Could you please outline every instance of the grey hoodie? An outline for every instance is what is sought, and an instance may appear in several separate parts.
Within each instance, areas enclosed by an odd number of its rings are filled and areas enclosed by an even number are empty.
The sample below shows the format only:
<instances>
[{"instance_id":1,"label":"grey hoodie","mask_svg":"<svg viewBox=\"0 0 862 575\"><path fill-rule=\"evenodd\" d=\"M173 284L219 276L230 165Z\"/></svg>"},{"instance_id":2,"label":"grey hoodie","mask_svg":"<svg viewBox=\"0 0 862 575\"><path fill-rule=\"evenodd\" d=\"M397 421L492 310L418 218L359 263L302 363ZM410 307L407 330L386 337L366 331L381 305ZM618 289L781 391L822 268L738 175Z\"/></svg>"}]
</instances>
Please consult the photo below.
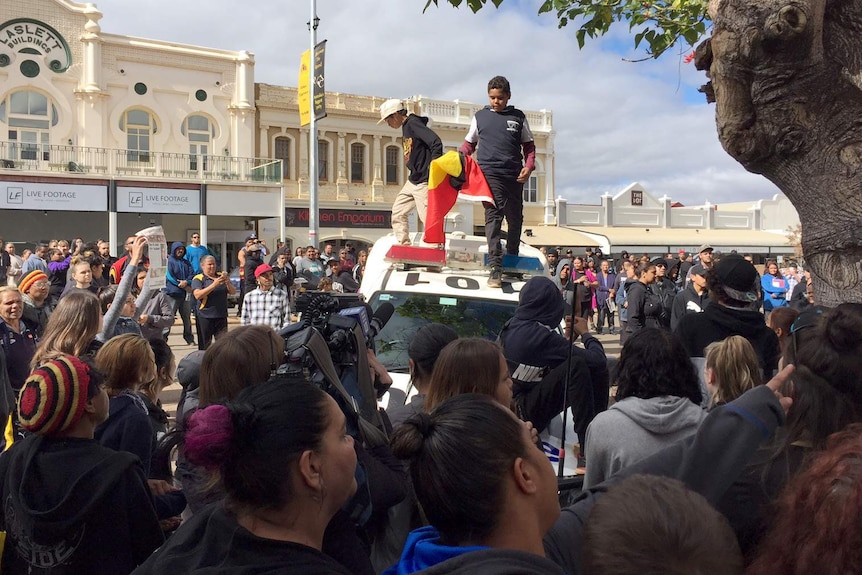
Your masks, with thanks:
<instances>
[{"instance_id":1,"label":"grey hoodie","mask_svg":"<svg viewBox=\"0 0 862 575\"><path fill-rule=\"evenodd\" d=\"M601 483L621 469L639 461L696 432L706 413L703 409L686 398L674 396L660 396L648 399L629 397L617 402L606 411L597 415L587 429L586 473L584 483L584 489Z\"/></svg>"}]
</instances>

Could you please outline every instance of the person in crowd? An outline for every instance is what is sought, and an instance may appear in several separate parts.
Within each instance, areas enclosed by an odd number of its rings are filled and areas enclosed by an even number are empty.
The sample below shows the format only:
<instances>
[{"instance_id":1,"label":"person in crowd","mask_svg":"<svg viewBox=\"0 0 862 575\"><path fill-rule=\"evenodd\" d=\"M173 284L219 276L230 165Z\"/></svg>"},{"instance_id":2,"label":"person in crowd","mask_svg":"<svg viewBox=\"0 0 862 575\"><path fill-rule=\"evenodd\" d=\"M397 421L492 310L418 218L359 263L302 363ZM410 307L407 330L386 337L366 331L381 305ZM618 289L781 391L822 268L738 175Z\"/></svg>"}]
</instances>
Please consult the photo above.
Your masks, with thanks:
<instances>
[{"instance_id":1,"label":"person in crowd","mask_svg":"<svg viewBox=\"0 0 862 575\"><path fill-rule=\"evenodd\" d=\"M190 263L195 275L202 273L200 262L204 256L213 255L207 246L201 244L201 237L199 232L193 232L190 237L190 243L185 246L185 252L184 259Z\"/></svg>"},{"instance_id":2,"label":"person in crowd","mask_svg":"<svg viewBox=\"0 0 862 575\"><path fill-rule=\"evenodd\" d=\"M670 324L671 330L675 330L683 316L694 313L702 313L705 309L709 302L709 297L707 289L706 274L706 270L700 263L690 267L690 281L681 291L674 296Z\"/></svg>"},{"instance_id":3,"label":"person in crowd","mask_svg":"<svg viewBox=\"0 0 862 575\"><path fill-rule=\"evenodd\" d=\"M795 262L790 262L784 272L784 276L786 281L787 289L785 296L788 301L791 299L793 290L800 282L804 281L802 276L799 271L798 266Z\"/></svg>"},{"instance_id":4,"label":"person in crowd","mask_svg":"<svg viewBox=\"0 0 862 575\"><path fill-rule=\"evenodd\" d=\"M709 503L703 496L686 488L684 484L674 479L644 475L634 475L611 487L592 509L583 534L584 558L583 571L588 574L617 575L628 575L632 573L662 573L666 575L688 575L696 573L708 573L712 575L743 575L743 562L739 546L727 521Z\"/></svg>"},{"instance_id":5,"label":"person in crowd","mask_svg":"<svg viewBox=\"0 0 862 575\"><path fill-rule=\"evenodd\" d=\"M305 255L307 248L308 247L298 246L295 251L293 259L291 260L295 270L297 270L297 265L298 267L300 261Z\"/></svg>"},{"instance_id":6,"label":"person in crowd","mask_svg":"<svg viewBox=\"0 0 862 575\"><path fill-rule=\"evenodd\" d=\"M426 397L429 388L434 367L440 352L451 342L458 339L458 335L451 327L436 323L423 325L411 339L408 349L409 366L411 387L415 387L417 393L410 398L404 405L388 406L386 410L393 428L397 428L409 417L419 411L423 411Z\"/></svg>"},{"instance_id":7,"label":"person in crowd","mask_svg":"<svg viewBox=\"0 0 862 575\"><path fill-rule=\"evenodd\" d=\"M791 328L791 341L783 358L784 364L794 364L792 383L786 387L794 401L788 413L786 425L773 435L752 459L716 507L728 518L736 533L744 554L750 561L773 516L773 504L788 481L807 466L812 456L826 448L829 436L846 428L849 424L862 422L862 340L862 304L844 303L829 311L817 308L801 313Z\"/></svg>"},{"instance_id":8,"label":"person in crowd","mask_svg":"<svg viewBox=\"0 0 862 575\"><path fill-rule=\"evenodd\" d=\"M38 342L37 332L38 325L23 317L24 309L22 296L16 287L4 285L0 287L0 349L4 357L5 369L4 378L8 381L9 387L3 386L2 392L3 397L0 403L3 407L3 424L4 432L0 444L3 450L9 449L13 442L23 439L23 433L18 423L18 417L14 409L14 399L22 388L30 370L29 365L35 354Z\"/></svg>"},{"instance_id":9,"label":"person in crowd","mask_svg":"<svg viewBox=\"0 0 862 575\"><path fill-rule=\"evenodd\" d=\"M790 481L777 500L777 510L773 523L758 552L756 559L746 573L750 575L782 575L792 573L858 573L862 568L862 534L858 520L858 516L862 499L862 427L858 422L829 437L826 448L814 457L807 468Z\"/></svg>"},{"instance_id":10,"label":"person in crowd","mask_svg":"<svg viewBox=\"0 0 862 575\"><path fill-rule=\"evenodd\" d=\"M18 282L22 276L22 272L24 261L20 256L16 254L16 248L14 244L10 242L5 244L4 251L8 255L9 261L6 273L7 276L6 285L14 287L17 287Z\"/></svg>"},{"instance_id":11,"label":"person in crowd","mask_svg":"<svg viewBox=\"0 0 862 575\"><path fill-rule=\"evenodd\" d=\"M344 268L342 261L333 258L328 265L329 277L332 279L333 283L339 283L342 287L342 293L355 293L359 290L359 285L354 279L352 273Z\"/></svg>"},{"instance_id":12,"label":"person in crowd","mask_svg":"<svg viewBox=\"0 0 862 575\"><path fill-rule=\"evenodd\" d=\"M766 322L767 326L775 332L779 342L780 354L783 356L790 341L790 329L800 313L798 310L788 306L776 308L769 315Z\"/></svg>"},{"instance_id":13,"label":"person in crowd","mask_svg":"<svg viewBox=\"0 0 862 575\"><path fill-rule=\"evenodd\" d=\"M763 309L767 320L772 310L788 305L787 297L788 287L787 280L780 272L776 261L768 261L766 265L765 272L761 279L761 285L763 296Z\"/></svg>"},{"instance_id":14,"label":"person in crowd","mask_svg":"<svg viewBox=\"0 0 862 575\"><path fill-rule=\"evenodd\" d=\"M218 340L227 330L227 296L236 292L226 272L217 272L215 258L210 255L202 258L200 263L202 272L194 276L192 283L192 292L197 302L196 318L198 330L198 348L204 350L208 348L214 338Z\"/></svg>"},{"instance_id":15,"label":"person in crowd","mask_svg":"<svg viewBox=\"0 0 862 575\"><path fill-rule=\"evenodd\" d=\"M156 443L169 431L169 416L163 407L159 397L163 389L173 384L176 368L175 357L170 347L162 337L149 339L148 342L153 352L155 364L155 376L151 379L142 382L138 390L138 396L144 401L154 434L154 439ZM166 479L163 473L160 479ZM151 468L151 476L155 476Z\"/></svg>"},{"instance_id":16,"label":"person in crowd","mask_svg":"<svg viewBox=\"0 0 862 575\"><path fill-rule=\"evenodd\" d=\"M257 238L252 238L246 247L243 262L243 271L240 277L241 290L240 291L240 303L237 310L237 316L241 316L244 299L246 294L257 288L257 279L255 276L255 270L264 263L262 247Z\"/></svg>"},{"instance_id":17,"label":"person in crowd","mask_svg":"<svg viewBox=\"0 0 862 575\"><path fill-rule=\"evenodd\" d=\"M803 280L796 285L792 291L789 304L793 308L799 311L802 311L814 303L813 298L814 293L812 276L810 270L806 268L802 271L803 276Z\"/></svg>"},{"instance_id":18,"label":"person in crowd","mask_svg":"<svg viewBox=\"0 0 862 575\"><path fill-rule=\"evenodd\" d=\"M315 386L305 383L286 384L274 381L248 386L233 400L199 410L191 418L185 437L184 454L195 464L217 475L227 498L204 509L182 525L166 544L135 572L139 575L207 572L215 574L272 572L306 574L347 574L352 573L322 552L324 533L331 520L358 488L354 474L357 463L352 437L347 433L345 416L332 398Z\"/></svg>"},{"instance_id":19,"label":"person in crowd","mask_svg":"<svg viewBox=\"0 0 862 575\"><path fill-rule=\"evenodd\" d=\"M282 289L287 293L289 302L293 300L294 281L296 277L295 270L289 259L289 252L279 253L273 266L273 278L274 284Z\"/></svg>"},{"instance_id":20,"label":"person in crowd","mask_svg":"<svg viewBox=\"0 0 862 575\"><path fill-rule=\"evenodd\" d=\"M116 261L112 265L110 269L110 274L111 283L118 284L120 283L124 275L126 268L129 264L130 255L136 239L136 235L131 235L126 238L124 245L125 250L122 256L118 257Z\"/></svg>"},{"instance_id":21,"label":"person in crowd","mask_svg":"<svg viewBox=\"0 0 862 575\"><path fill-rule=\"evenodd\" d=\"M334 244L330 243L326 243L323 250L322 254L320 256L321 261L326 265L332 260L338 258L334 252Z\"/></svg>"},{"instance_id":22,"label":"person in crowd","mask_svg":"<svg viewBox=\"0 0 862 575\"><path fill-rule=\"evenodd\" d=\"M580 307L580 316L588 320L592 311L593 290L598 284L597 280L594 274L585 267L584 259L580 257L575 257L573 261L568 284L564 284L564 296L568 296L566 299L570 306L574 306L576 297Z\"/></svg>"},{"instance_id":23,"label":"person in crowd","mask_svg":"<svg viewBox=\"0 0 862 575\"><path fill-rule=\"evenodd\" d=\"M684 249L680 249L678 252L678 259L675 265L677 271L676 284L679 291L683 290L686 286L686 281L689 276L689 272L693 264L688 257Z\"/></svg>"},{"instance_id":24,"label":"person in crowd","mask_svg":"<svg viewBox=\"0 0 862 575\"><path fill-rule=\"evenodd\" d=\"M21 275L22 278L31 272L35 270L41 271L47 275L49 271L46 260L48 249L46 244L38 244L34 249L34 251L30 258L27 258L22 266Z\"/></svg>"},{"instance_id":25,"label":"person in crowd","mask_svg":"<svg viewBox=\"0 0 862 575\"><path fill-rule=\"evenodd\" d=\"M186 248L182 242L173 242L171 246L171 253L168 259L168 266L166 272L166 281L164 292L170 298L172 306L172 322L178 310L183 324L183 338L186 344L194 346L194 340L192 329L189 297L191 290L191 284L195 274L192 264L186 258Z\"/></svg>"},{"instance_id":26,"label":"person in crowd","mask_svg":"<svg viewBox=\"0 0 862 575\"><path fill-rule=\"evenodd\" d=\"M675 284L668 276L668 260L662 257L651 259L651 263L655 265L656 269L655 280L650 284L649 289L656 298L660 306L660 312L659 319L660 327L666 328L670 328L674 298L677 292Z\"/></svg>"},{"instance_id":27,"label":"person in crowd","mask_svg":"<svg viewBox=\"0 0 862 575\"><path fill-rule=\"evenodd\" d=\"M305 251L305 255L296 265L296 272L298 276L304 277L312 283L312 287L317 287L317 281L325 276L325 270L322 262L317 255L317 249L313 246L308 246Z\"/></svg>"},{"instance_id":28,"label":"person in crowd","mask_svg":"<svg viewBox=\"0 0 862 575\"><path fill-rule=\"evenodd\" d=\"M147 238L143 236L137 236L133 242L125 262L125 269L119 285L113 285L106 288L99 294L99 299L103 316L102 329L97 337L98 341L103 343L118 334L130 333L138 335L142 333L139 321L140 315L139 311L149 296L149 291L144 291L135 299L132 293L137 281L139 265L144 259L143 253Z\"/></svg>"},{"instance_id":29,"label":"person in crowd","mask_svg":"<svg viewBox=\"0 0 862 575\"><path fill-rule=\"evenodd\" d=\"M705 362L704 377L710 398L710 406L714 407L725 404L739 397L746 391L762 384L763 380L756 352L749 342L741 336L731 336L722 341L709 344L705 350L706 357Z\"/></svg>"},{"instance_id":30,"label":"person in crowd","mask_svg":"<svg viewBox=\"0 0 862 575\"><path fill-rule=\"evenodd\" d=\"M547 251L546 257L548 266L548 271L553 278L556 275L557 265L559 261L559 252L557 248L552 248Z\"/></svg>"},{"instance_id":31,"label":"person in crowd","mask_svg":"<svg viewBox=\"0 0 862 575\"><path fill-rule=\"evenodd\" d=\"M85 251L84 256L90 263L92 281L91 286L96 289L96 291L106 288L110 285L110 280L107 273L105 273L108 268L106 268L102 259L95 251Z\"/></svg>"},{"instance_id":32,"label":"person in crowd","mask_svg":"<svg viewBox=\"0 0 862 575\"><path fill-rule=\"evenodd\" d=\"M416 210L419 221L424 225L426 221L428 202L428 180L431 161L443 155L443 147L439 136L427 126L429 118L409 113L402 101L398 99L388 99L380 107L381 123L385 122L392 129L401 129L404 161L409 173L408 179L397 195L392 207L392 226L397 242L403 245L410 245L408 218L411 211Z\"/></svg>"},{"instance_id":33,"label":"person in crowd","mask_svg":"<svg viewBox=\"0 0 862 575\"><path fill-rule=\"evenodd\" d=\"M598 288L596 261L591 255L584 258L585 266L585 273L595 281L596 285L591 287L591 303L589 315L589 326L591 330L596 331L596 322L598 314L596 295L597 286ZM591 247L587 249L591 253Z\"/></svg>"},{"instance_id":34,"label":"person in crowd","mask_svg":"<svg viewBox=\"0 0 862 575\"><path fill-rule=\"evenodd\" d=\"M587 427L596 414L607 408L609 379L606 354L600 341L589 333L586 319L576 316L574 326L567 324L564 337L555 331L563 319L564 306L552 281L544 277L533 277L528 280L521 290L515 317L503 327L499 338L513 383L514 399L521 417L532 422L538 431L544 430L553 418L567 408L571 408L575 430L583 446ZM580 338L584 348L570 345L571 328Z\"/></svg>"},{"instance_id":35,"label":"person in crowd","mask_svg":"<svg viewBox=\"0 0 862 575\"><path fill-rule=\"evenodd\" d=\"M7 281L8 279L7 275L9 267L11 264L11 259L8 253L4 250L0 250L0 286L7 285ZM0 245L4 245L2 238L0 238Z\"/></svg>"},{"instance_id":36,"label":"person in crowd","mask_svg":"<svg viewBox=\"0 0 862 575\"><path fill-rule=\"evenodd\" d=\"M659 328L645 328L631 335L622 349L613 374L613 381L616 386L615 403L606 411L597 415L586 431L586 474L584 480L584 488L597 485L623 468L660 450L664 447L696 432L705 415L701 406L702 396L698 376L679 339L670 332Z\"/></svg>"},{"instance_id":37,"label":"person in crowd","mask_svg":"<svg viewBox=\"0 0 862 575\"><path fill-rule=\"evenodd\" d=\"M690 358L705 358L705 347L710 343L723 340L732 335L742 335L753 345L757 353L765 379L773 374L778 365L779 353L778 339L772 330L767 327L758 308L760 285L756 269L739 254L730 254L723 257L707 275L706 279L710 302L703 313L685 315L679 322L674 333L681 339Z\"/></svg>"},{"instance_id":38,"label":"person in crowd","mask_svg":"<svg viewBox=\"0 0 862 575\"><path fill-rule=\"evenodd\" d=\"M97 242L97 248L98 256L102 261L105 270L109 271L111 267L116 260L110 253L110 243L100 238Z\"/></svg>"},{"instance_id":39,"label":"person in crowd","mask_svg":"<svg viewBox=\"0 0 862 575\"><path fill-rule=\"evenodd\" d=\"M501 405L507 408L512 407L512 381L506 361L499 344L480 338L461 338L451 342L444 347L435 363L424 407L426 411L431 411L448 398L463 394L474 393L486 395L493 398ZM494 365L499 366L496 370L489 368Z\"/></svg>"},{"instance_id":40,"label":"person in crowd","mask_svg":"<svg viewBox=\"0 0 862 575\"><path fill-rule=\"evenodd\" d=\"M368 254L368 250L361 250L358 252L356 265L354 265L352 273L354 281L356 282L357 286L361 285L367 263Z\"/></svg>"},{"instance_id":41,"label":"person in crowd","mask_svg":"<svg viewBox=\"0 0 862 575\"><path fill-rule=\"evenodd\" d=\"M23 276L17 288L21 292L24 305L23 318L35 326L37 337L42 337L53 309L48 304L48 299L50 284L47 276L43 271L36 269Z\"/></svg>"},{"instance_id":42,"label":"person in crowd","mask_svg":"<svg viewBox=\"0 0 862 575\"><path fill-rule=\"evenodd\" d=\"M355 265L355 261L345 247L340 250L338 259L340 260L342 270L351 273L351 278L354 265Z\"/></svg>"},{"instance_id":43,"label":"person in crowd","mask_svg":"<svg viewBox=\"0 0 862 575\"><path fill-rule=\"evenodd\" d=\"M628 289L633 283L637 281L634 265L626 259L622 259L620 263L621 273L618 275L614 285L615 295L615 301L619 312L620 334L620 344L623 345L628 337L628 332L627 327L629 314L627 301Z\"/></svg>"},{"instance_id":44,"label":"person in crowd","mask_svg":"<svg viewBox=\"0 0 862 575\"><path fill-rule=\"evenodd\" d=\"M76 292L66 297L53 311L29 366L32 369L62 355L93 358L100 345L96 338L100 332L102 321L99 298L88 292Z\"/></svg>"},{"instance_id":45,"label":"person in crowd","mask_svg":"<svg viewBox=\"0 0 862 575\"><path fill-rule=\"evenodd\" d=\"M627 331L630 336L648 327L661 327L660 317L662 312L662 306L657 296L650 291L650 286L654 283L656 276L656 266L650 262L642 262L634 269L638 281L627 284L626 307L628 312Z\"/></svg>"},{"instance_id":46,"label":"person in crowd","mask_svg":"<svg viewBox=\"0 0 862 575\"><path fill-rule=\"evenodd\" d=\"M611 311L611 306L616 309L614 286L616 282L616 275L610 271L610 262L602 258L600 265L600 270L597 275L596 300L596 304L598 311L598 316L597 333L601 335L607 323L608 333L615 336L615 325L614 323L615 311Z\"/></svg>"},{"instance_id":47,"label":"person in crowd","mask_svg":"<svg viewBox=\"0 0 862 575\"><path fill-rule=\"evenodd\" d=\"M408 462L417 498L430 524L411 532L398 563L386 571L386 575L406 575L412 573L518 573L562 575L563 569L545 558L542 539L560 515L555 474L547 457L535 447L529 427L487 395L465 394L448 399L428 414L421 412L408 419L393 434L392 443L394 454Z\"/></svg>"},{"instance_id":48,"label":"person in crowd","mask_svg":"<svg viewBox=\"0 0 862 575\"><path fill-rule=\"evenodd\" d=\"M142 298L140 302L136 301L136 307L137 319L142 335L145 339L160 338L166 339L169 329L173 324L174 312L172 299L161 289L149 289L145 286L148 270L139 266L136 270L136 281L132 288L133 295L137 298Z\"/></svg>"},{"instance_id":49,"label":"person in crowd","mask_svg":"<svg viewBox=\"0 0 862 575\"><path fill-rule=\"evenodd\" d=\"M49 269L48 275L50 284L49 296L51 299L51 306L56 306L63 291L67 284L67 274L71 261L71 256L64 254L64 250L60 248L49 250L49 257L50 261L47 265Z\"/></svg>"},{"instance_id":50,"label":"person in crowd","mask_svg":"<svg viewBox=\"0 0 862 575\"><path fill-rule=\"evenodd\" d=\"M483 173L494 198L494 203L485 203L485 225L491 271L488 280L489 287L501 288L503 250L500 239L502 221L505 216L508 227L507 253L517 256L523 221L523 186L535 168L535 143L526 117L522 111L508 104L511 94L510 83L504 76L495 76L488 82L488 95L490 105L476 112L460 151L469 156L476 152L476 160Z\"/></svg>"},{"instance_id":51,"label":"person in crowd","mask_svg":"<svg viewBox=\"0 0 862 575\"><path fill-rule=\"evenodd\" d=\"M103 573L128 574L164 542L144 474L137 456L102 447L94 439L94 429L108 417L108 400L99 372L89 364L73 356L59 355L33 371L27 379L18 400L20 423L29 435L11 448L0 460L0 494L4 503L0 508L0 526L6 534L2 560L3 573Z\"/></svg>"},{"instance_id":52,"label":"person in crowd","mask_svg":"<svg viewBox=\"0 0 862 575\"><path fill-rule=\"evenodd\" d=\"M320 279L317 285L317 290L325 292L331 292L336 291L335 288L334 283L331 278L325 277Z\"/></svg>"},{"instance_id":53,"label":"person in crowd","mask_svg":"<svg viewBox=\"0 0 862 575\"><path fill-rule=\"evenodd\" d=\"M61 299L71 292L77 290L86 290L98 295L98 286L93 285L92 280L92 267L89 259L80 254L72 256L70 263L71 282L67 284L61 293L60 298Z\"/></svg>"},{"instance_id":54,"label":"person in crowd","mask_svg":"<svg viewBox=\"0 0 862 575\"><path fill-rule=\"evenodd\" d=\"M261 264L254 270L253 274L257 281L257 287L246 293L242 310L241 325L260 324L268 325L277 331L290 324L290 312L287 292L275 285L273 269L267 264Z\"/></svg>"}]
</instances>

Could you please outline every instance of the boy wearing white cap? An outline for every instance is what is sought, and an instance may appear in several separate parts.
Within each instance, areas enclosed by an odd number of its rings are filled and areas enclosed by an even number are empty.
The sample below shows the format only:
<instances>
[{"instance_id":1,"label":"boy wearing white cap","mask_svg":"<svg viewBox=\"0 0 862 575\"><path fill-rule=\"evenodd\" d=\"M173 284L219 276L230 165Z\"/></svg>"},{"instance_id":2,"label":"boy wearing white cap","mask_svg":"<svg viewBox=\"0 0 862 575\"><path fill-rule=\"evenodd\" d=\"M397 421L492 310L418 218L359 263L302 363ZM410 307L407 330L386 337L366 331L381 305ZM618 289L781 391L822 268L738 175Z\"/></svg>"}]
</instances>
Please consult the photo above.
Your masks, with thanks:
<instances>
[{"instance_id":1,"label":"boy wearing white cap","mask_svg":"<svg viewBox=\"0 0 862 575\"><path fill-rule=\"evenodd\" d=\"M444 150L440 138L427 126L428 118L409 113L401 100L391 99L384 102L380 108L381 119L378 123L386 122L393 129L401 128L403 152L405 163L410 173L408 179L398 194L392 206L392 226L398 242L404 245L410 245L408 219L410 211L415 208L420 220L425 223L428 204L428 174L431 161L441 156Z\"/></svg>"}]
</instances>

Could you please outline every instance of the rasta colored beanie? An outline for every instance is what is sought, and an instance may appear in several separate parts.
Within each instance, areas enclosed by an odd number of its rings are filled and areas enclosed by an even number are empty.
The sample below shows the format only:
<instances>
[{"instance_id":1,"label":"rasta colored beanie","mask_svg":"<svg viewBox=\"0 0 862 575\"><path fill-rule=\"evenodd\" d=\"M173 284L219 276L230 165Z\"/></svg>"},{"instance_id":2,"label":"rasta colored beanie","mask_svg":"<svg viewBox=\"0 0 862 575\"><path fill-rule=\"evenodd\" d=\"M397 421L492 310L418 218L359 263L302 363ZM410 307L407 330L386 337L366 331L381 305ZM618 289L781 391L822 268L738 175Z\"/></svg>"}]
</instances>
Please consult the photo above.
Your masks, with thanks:
<instances>
[{"instance_id":1,"label":"rasta colored beanie","mask_svg":"<svg viewBox=\"0 0 862 575\"><path fill-rule=\"evenodd\" d=\"M40 270L33 270L22 278L18 286L19 291L24 294L28 293L33 284L42 280L47 281L48 277L45 273Z\"/></svg>"},{"instance_id":2,"label":"rasta colored beanie","mask_svg":"<svg viewBox=\"0 0 862 575\"><path fill-rule=\"evenodd\" d=\"M90 380L90 367L73 356L61 356L33 370L25 382L18 399L18 414L21 427L30 432L42 435L52 435L62 432L77 423L83 415L88 399L88 391Z\"/></svg>"}]
</instances>

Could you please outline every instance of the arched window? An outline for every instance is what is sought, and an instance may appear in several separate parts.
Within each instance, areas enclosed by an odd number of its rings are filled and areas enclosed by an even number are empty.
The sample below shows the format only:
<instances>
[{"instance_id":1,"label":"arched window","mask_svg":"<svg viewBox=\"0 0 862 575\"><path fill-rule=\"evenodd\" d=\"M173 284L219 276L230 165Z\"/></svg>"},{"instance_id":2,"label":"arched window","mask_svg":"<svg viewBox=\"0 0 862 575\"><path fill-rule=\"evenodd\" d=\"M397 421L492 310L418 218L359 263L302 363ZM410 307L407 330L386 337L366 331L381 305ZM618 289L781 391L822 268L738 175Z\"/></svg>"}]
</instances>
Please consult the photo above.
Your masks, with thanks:
<instances>
[{"instance_id":1,"label":"arched window","mask_svg":"<svg viewBox=\"0 0 862 575\"><path fill-rule=\"evenodd\" d=\"M401 154L399 148L395 146L388 146L385 150L385 184L398 184L398 170Z\"/></svg>"},{"instance_id":2,"label":"arched window","mask_svg":"<svg viewBox=\"0 0 862 575\"><path fill-rule=\"evenodd\" d=\"M10 142L6 157L10 159L49 161L50 128L58 124L59 118L56 106L51 102L48 97L38 92L27 90L21 90L11 94L0 103L0 122L4 123L8 129L6 139Z\"/></svg>"},{"instance_id":3,"label":"arched window","mask_svg":"<svg viewBox=\"0 0 862 575\"><path fill-rule=\"evenodd\" d=\"M523 199L524 203L538 203L538 179L536 175L531 175L525 183L523 189Z\"/></svg>"},{"instance_id":4,"label":"arched window","mask_svg":"<svg viewBox=\"0 0 862 575\"><path fill-rule=\"evenodd\" d=\"M324 140L318 140L318 154L317 161L318 181L323 182L329 181L329 151L330 149L329 142Z\"/></svg>"},{"instance_id":5,"label":"arched window","mask_svg":"<svg viewBox=\"0 0 862 575\"><path fill-rule=\"evenodd\" d=\"M350 179L351 183L364 183L365 150L364 144L357 142L350 145Z\"/></svg>"},{"instance_id":6,"label":"arched window","mask_svg":"<svg viewBox=\"0 0 862 575\"><path fill-rule=\"evenodd\" d=\"M157 131L157 125L155 119L149 112L139 109L132 109L124 112L120 119L120 129L127 134L126 151L127 162L150 163L151 159L151 138Z\"/></svg>"},{"instance_id":7,"label":"arched window","mask_svg":"<svg viewBox=\"0 0 862 575\"><path fill-rule=\"evenodd\" d=\"M274 142L274 158L282 160L282 179L290 179L290 154L291 140L286 137L277 137Z\"/></svg>"},{"instance_id":8,"label":"arched window","mask_svg":"<svg viewBox=\"0 0 862 575\"><path fill-rule=\"evenodd\" d=\"M211 144L212 140L215 136L215 126L206 116L200 115L191 115L186 118L181 128L181 133L187 137L189 146L189 169L193 171L198 170L198 159L200 158L202 162L203 170L207 171L209 163L209 157L211 150Z\"/></svg>"}]
</instances>

